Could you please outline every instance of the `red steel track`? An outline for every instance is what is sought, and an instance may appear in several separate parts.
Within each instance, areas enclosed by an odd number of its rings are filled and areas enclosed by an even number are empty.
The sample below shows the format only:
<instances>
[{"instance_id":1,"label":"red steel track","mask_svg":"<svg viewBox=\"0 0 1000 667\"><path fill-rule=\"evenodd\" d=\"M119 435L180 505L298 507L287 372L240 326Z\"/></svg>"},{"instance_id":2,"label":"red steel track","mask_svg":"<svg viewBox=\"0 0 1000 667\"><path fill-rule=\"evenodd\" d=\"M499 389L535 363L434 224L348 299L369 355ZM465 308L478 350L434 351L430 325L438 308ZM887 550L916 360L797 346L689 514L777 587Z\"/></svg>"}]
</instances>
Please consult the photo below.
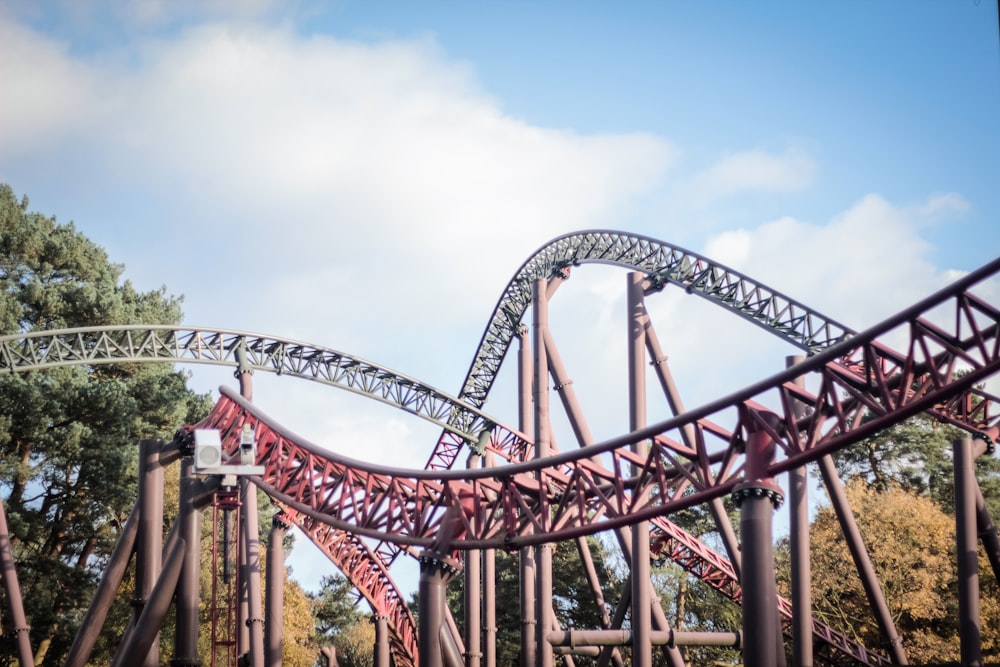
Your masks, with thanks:
<instances>
[{"instance_id":1,"label":"red steel track","mask_svg":"<svg viewBox=\"0 0 1000 667\"><path fill-rule=\"evenodd\" d=\"M300 343L220 330L183 330L177 327L112 327L0 337L0 372L67 364L125 361L179 361L236 365L241 352L250 368L304 377L361 393L442 425L444 431L424 471L391 470L334 457L302 441L227 391L206 423L235 434L244 421L259 424L267 473L259 483L281 503L287 514L347 576L379 614L388 616L396 664L416 664L414 620L387 572L399 549L388 541L371 548L358 534L418 547L431 544L446 517L460 547L515 546L589 533L651 517L653 547L737 602L741 594L730 562L666 520L665 513L727 493L741 477L740 446L750 433L763 429L779 443L782 453L771 472L791 469L921 410L988 437L994 433L994 399L974 387L997 370L997 309L969 294L970 287L999 270L998 262L860 335L799 303L708 259L655 240L623 233L598 231L568 235L549 243L523 265L497 304L457 400L421 383L348 355ZM479 412L531 298L526 286L537 277L549 277L556 286L574 264L601 263L646 271L647 294L670 283L726 308L814 355L808 362L700 409L606 443L532 463L529 439ZM488 448L512 465L477 472L449 471L464 446L475 444L484 431L490 434ZM813 631L825 644L863 664L887 664L887 660L816 622ZM906 329L907 353L895 353L876 340L892 329ZM794 386L793 379L808 372L818 373L820 389L812 394ZM653 443L650 456L640 461L627 451L628 443L649 438ZM929 323L928 312L951 308L951 325L943 329ZM808 406L808 417L794 419L794 408ZM691 427L696 436L693 446L680 435ZM788 601L778 600L784 618L791 617ZM862 425L861 416L867 410L878 416ZM639 475L629 473L632 464L642 465Z\"/></svg>"},{"instance_id":2,"label":"red steel track","mask_svg":"<svg viewBox=\"0 0 1000 667\"><path fill-rule=\"evenodd\" d=\"M605 442L540 460L476 470L404 470L357 461L331 453L296 437L227 388L202 427L217 428L234 449L245 422L256 427L259 460L269 471L259 482L273 497L326 524L398 544L431 547L447 508L460 506L461 535L454 540L456 549L513 548L579 536L660 516L727 494L742 478L741 447L751 433L766 431L785 455L766 470L772 476L843 448L921 410L991 439L996 401L974 387L1000 369L1000 311L967 292L968 287L1000 270L999 260L922 303L779 374L701 408ZM902 326L910 338L905 353L894 352L875 339ZM953 314L951 331L931 324L924 315L947 306ZM795 385L794 379L808 372L819 375L819 390L814 394ZM649 455L641 458L628 450L628 445L650 439ZM694 427L697 440L693 448L682 444L681 431ZM798 405L807 406L808 415L797 418ZM718 425L727 420L736 422L729 429ZM867 412L876 417L862 421ZM635 465L638 475L627 472Z\"/></svg>"},{"instance_id":3,"label":"red steel track","mask_svg":"<svg viewBox=\"0 0 1000 667\"><path fill-rule=\"evenodd\" d=\"M204 424L236 435L246 420L257 425L261 460L269 472L259 483L271 496L322 523L401 544L431 546L445 516L454 522L460 548L505 547L563 539L662 515L729 492L740 479L739 446L752 431L767 431L780 445L785 457L771 465L770 473L784 471L842 447L923 409L944 420L992 437L994 400L973 387L998 370L998 310L968 293L969 287L1000 269L998 261L882 324L835 345L797 367L705 407L620 438L538 462L514 464L487 471L400 471L334 457L298 439L228 392ZM902 326L908 333L907 353L896 353L877 342L876 338ZM929 323L925 315L943 307L951 308L953 326L945 330ZM808 371L820 374L820 389L812 395L791 382ZM653 441L650 456L638 460L626 446L645 438ZM681 445L680 432L694 426L697 436L694 448ZM717 425L725 413L735 413L735 427L728 430ZM792 408L798 403L810 407L809 416L796 419ZM495 449L512 459L509 439ZM641 466L640 475L631 476L626 472L634 463ZM878 416L862 424L866 410ZM526 445L515 440L515 450Z\"/></svg>"}]
</instances>

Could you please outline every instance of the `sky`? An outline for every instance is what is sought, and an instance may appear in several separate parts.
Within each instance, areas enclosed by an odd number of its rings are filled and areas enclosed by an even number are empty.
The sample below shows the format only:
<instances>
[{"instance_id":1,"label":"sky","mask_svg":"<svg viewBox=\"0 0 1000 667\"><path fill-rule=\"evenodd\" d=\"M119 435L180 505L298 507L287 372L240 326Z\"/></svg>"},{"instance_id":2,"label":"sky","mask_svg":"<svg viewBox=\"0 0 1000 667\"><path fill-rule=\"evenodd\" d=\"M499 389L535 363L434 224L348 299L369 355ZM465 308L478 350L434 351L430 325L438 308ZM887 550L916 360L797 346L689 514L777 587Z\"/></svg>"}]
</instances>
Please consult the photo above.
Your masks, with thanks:
<instances>
[{"instance_id":1,"label":"sky","mask_svg":"<svg viewBox=\"0 0 1000 667\"><path fill-rule=\"evenodd\" d=\"M366 358L456 395L494 305L521 263L556 235L601 227L643 234L707 255L858 330L876 323L1000 254L1000 58L997 5L989 0L840 2L585 2L205 1L5 0L0 12L0 179L31 200L31 209L69 222L105 249L136 287L184 295L185 324L249 331L301 340ZM552 300L552 329L596 436L610 437L626 431L624 271L582 266ZM778 371L793 349L716 309L668 289L648 301L686 405L694 407ZM422 467L440 431L411 417L321 385L257 374L254 401L280 422L313 441L366 460ZM301 538L289 563L307 589L329 572ZM484 410L514 425L512 384L505 374ZM187 366L199 392L234 383L230 370Z\"/></svg>"}]
</instances>

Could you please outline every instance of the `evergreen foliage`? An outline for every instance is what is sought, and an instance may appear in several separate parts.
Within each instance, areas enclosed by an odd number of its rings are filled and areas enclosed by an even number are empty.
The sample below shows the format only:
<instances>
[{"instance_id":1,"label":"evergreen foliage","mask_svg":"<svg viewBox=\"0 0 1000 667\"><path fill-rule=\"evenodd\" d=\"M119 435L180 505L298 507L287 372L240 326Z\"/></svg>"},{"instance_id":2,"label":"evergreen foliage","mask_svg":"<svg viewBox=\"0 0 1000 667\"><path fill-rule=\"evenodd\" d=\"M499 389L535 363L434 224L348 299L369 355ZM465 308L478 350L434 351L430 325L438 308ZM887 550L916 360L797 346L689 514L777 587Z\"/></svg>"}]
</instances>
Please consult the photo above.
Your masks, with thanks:
<instances>
[{"instance_id":1,"label":"evergreen foliage","mask_svg":"<svg viewBox=\"0 0 1000 667\"><path fill-rule=\"evenodd\" d=\"M138 439L153 437L169 439L180 425L197 421L209 409L208 399L187 389L185 375L164 364L120 364L53 368L49 370L0 375L0 490L7 512L12 544L38 666L59 664L70 646L100 575L135 500ZM75 327L134 324L177 324L181 318L180 299L167 295L165 289L142 293L121 279L123 267L112 263L105 252L70 225L28 210L28 198L17 199L10 185L0 184L0 335ZM0 664L9 664L15 659L12 628L6 626L0 640ZM110 655L94 655L95 664L110 663ZM111 627L104 632L121 636L122 628ZM128 616L114 611L113 620Z\"/></svg>"}]
</instances>

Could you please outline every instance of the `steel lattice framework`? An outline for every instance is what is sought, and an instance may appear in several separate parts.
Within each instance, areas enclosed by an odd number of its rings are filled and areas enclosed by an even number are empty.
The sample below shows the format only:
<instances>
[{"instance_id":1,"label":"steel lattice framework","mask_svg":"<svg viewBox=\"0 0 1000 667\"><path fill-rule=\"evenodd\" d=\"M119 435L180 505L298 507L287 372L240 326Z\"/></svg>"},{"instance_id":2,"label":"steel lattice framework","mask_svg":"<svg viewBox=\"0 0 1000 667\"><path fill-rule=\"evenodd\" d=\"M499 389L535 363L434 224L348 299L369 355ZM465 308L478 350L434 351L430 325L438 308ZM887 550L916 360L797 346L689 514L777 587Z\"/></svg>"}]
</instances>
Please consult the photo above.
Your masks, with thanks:
<instances>
[{"instance_id":1,"label":"steel lattice framework","mask_svg":"<svg viewBox=\"0 0 1000 667\"><path fill-rule=\"evenodd\" d=\"M168 361L232 366L308 379L359 394L403 410L440 426L453 436L476 443L480 431L492 427L492 421L475 407L428 385L382 366L332 349L296 341L231 330L159 325L110 326L36 332L0 337L0 372L16 372L70 365L157 361ZM462 424L466 430L460 430L452 424Z\"/></svg>"},{"instance_id":2,"label":"steel lattice framework","mask_svg":"<svg viewBox=\"0 0 1000 667\"><path fill-rule=\"evenodd\" d=\"M378 612L390 617L394 653L399 664L414 664L414 622L385 568L398 551L383 544L373 549L345 529L413 545L428 545L444 520L455 522L462 546L513 546L586 533L651 517L654 547L737 602L741 596L731 564L667 520L662 514L728 492L742 474L738 449L750 432L765 430L780 444L785 457L773 466L774 472L797 466L915 412L928 409L939 418L982 433L993 426L993 398L974 389L974 384L997 370L997 310L967 292L969 286L998 270L995 263L861 336L776 291L701 256L650 238L617 232L597 231L566 235L543 247L522 266L497 304L458 398L372 363L327 348L237 331L173 327L106 327L0 337L0 373L63 365L146 361L175 361L229 365L306 378L361 394L438 424L444 430L425 473L368 468L363 464L314 456L312 449L235 396L225 395L207 422L231 432L246 420L274 433L272 446L260 456L269 463L262 486L280 500L287 514L353 582ZM699 410L630 435L631 439L652 439L651 455L642 461L625 451L629 436L536 464L520 464L532 455L529 439L479 411L530 302L532 280L541 277L565 278L573 265L601 262L645 272L647 294L672 284L726 308L813 355L806 364ZM514 464L475 475L457 471L435 476L432 471L449 469L465 445L488 448ZM886 660L817 622L813 632L831 647L865 664L888 664ZM908 352L898 354L879 344L875 338L898 326L909 329ZM954 326L945 330L930 324L923 316L944 303L954 311ZM821 374L820 391L810 395L790 381L809 370ZM681 445L680 431L693 425L697 438L694 448ZM736 411L736 426L725 430L721 416ZM792 407L809 406L810 416L795 420ZM861 416L867 409L879 416L863 425ZM781 600L779 610L789 619L791 605ZM520 534L530 525L536 536L528 540ZM634 463L642 466L638 476L626 473Z\"/></svg>"},{"instance_id":3,"label":"steel lattice framework","mask_svg":"<svg viewBox=\"0 0 1000 667\"><path fill-rule=\"evenodd\" d=\"M548 278L585 263L607 264L644 272L651 282L650 289L656 292L669 283L725 307L759 326L781 334L794 345L810 352L824 349L846 338L850 333L847 328L801 303L742 274L702 256L668 243L640 235L608 230L596 230L569 234L555 239L540 249L522 265L504 291L489 321L459 396L473 405L481 405L485 402L495 377L531 299L531 283L538 278Z\"/></svg>"},{"instance_id":4,"label":"steel lattice framework","mask_svg":"<svg viewBox=\"0 0 1000 667\"><path fill-rule=\"evenodd\" d=\"M203 426L220 430L234 449L245 422L257 428L259 461L269 467L260 484L272 496L300 511L339 528L399 544L431 547L448 508L461 507L463 512L448 515L462 524L454 545L460 549L509 548L567 539L660 516L727 494L742 479L741 449L751 433L765 432L778 444L785 457L770 464L766 473L775 475L847 446L917 412L925 411L993 441L996 399L973 388L1000 369L1000 311L967 292L969 287L1000 270L1000 259L922 303L779 374L701 408L605 442L538 460L478 470L402 470L355 461L326 451L294 436L227 388ZM898 353L878 342L877 338L902 326L908 334L907 352ZM924 316L948 306L953 314L951 330L934 326ZM806 373L817 373L821 384L815 395L796 385L794 379ZM650 441L648 456L635 455L627 446L640 441ZM695 447L683 445L682 430L695 430ZM729 430L718 425L735 418L735 425ZM800 405L807 406L807 416L796 415Z\"/></svg>"},{"instance_id":5,"label":"steel lattice framework","mask_svg":"<svg viewBox=\"0 0 1000 667\"><path fill-rule=\"evenodd\" d=\"M481 407L487 399L503 360L518 332L525 313L531 301L531 284L537 278L567 277L572 267L587 264L604 264L647 273L649 292L661 291L668 284L683 288L687 293L699 296L783 338L791 344L810 353L822 350L850 336L853 332L842 324L777 291L717 262L677 246L645 236L610 230L593 230L573 233L556 238L535 252L519 269L504 290L487 324L459 395L464 402ZM426 467L440 469L451 468L462 446L445 432ZM452 422L453 428L461 429L459 422Z\"/></svg>"},{"instance_id":6,"label":"steel lattice framework","mask_svg":"<svg viewBox=\"0 0 1000 667\"><path fill-rule=\"evenodd\" d=\"M940 418L982 433L993 426L993 399L971 388L976 382L996 372L998 311L964 290L999 268L995 263L929 300L793 369L710 406L620 439L546 460L543 464L517 464L477 475L458 470L436 476L429 472L404 478L389 469L361 471L364 465L315 459L309 449L265 424L234 396L209 423L216 427L236 429L245 418L264 426L264 457L277 455L282 476L261 484L271 495L329 524L361 529L384 539L390 531L397 542L431 546L447 507L463 507L449 519L460 522L465 547L514 546L563 538L651 517L728 492L739 479L738 450L750 432L764 430L782 445L787 458L771 467L776 473L844 446L910 414L926 409ZM722 573L717 587L738 600L731 565L687 541L684 559L676 550L671 554L691 571ZM852 643L825 626L814 624L817 634L834 647L867 664L887 664L884 658ZM901 326L909 329L908 353L896 353L875 341L877 337ZM949 331L931 325L923 316L945 305L952 307L954 327ZM791 381L809 370L821 374L820 391L812 396ZM641 462L625 448L632 440L652 438L651 456ZM707 417L735 408L738 427L729 432ZM681 430L696 425L697 445L692 449L679 444ZM782 411L764 409L759 396L776 391ZM611 472L592 461L600 453L612 456ZM796 403L810 406L810 417L795 418ZM683 543L683 531L667 528L675 547ZM634 464L641 464L641 475L630 478L626 471ZM865 410L879 416L862 425ZM782 612L790 616L789 603L782 601ZM532 538L518 537L530 526ZM635 497L655 499L634 504Z\"/></svg>"}]
</instances>

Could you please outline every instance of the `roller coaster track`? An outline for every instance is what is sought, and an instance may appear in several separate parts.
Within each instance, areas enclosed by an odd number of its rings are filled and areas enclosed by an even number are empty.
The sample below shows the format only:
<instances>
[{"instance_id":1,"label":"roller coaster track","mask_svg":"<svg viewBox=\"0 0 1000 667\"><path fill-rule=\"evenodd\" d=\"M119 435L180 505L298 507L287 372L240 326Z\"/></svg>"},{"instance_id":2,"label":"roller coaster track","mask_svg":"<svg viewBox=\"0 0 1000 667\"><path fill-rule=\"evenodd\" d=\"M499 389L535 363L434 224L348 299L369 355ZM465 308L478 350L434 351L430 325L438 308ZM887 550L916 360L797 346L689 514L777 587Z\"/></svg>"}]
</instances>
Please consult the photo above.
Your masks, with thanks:
<instances>
[{"instance_id":1,"label":"roller coaster track","mask_svg":"<svg viewBox=\"0 0 1000 667\"><path fill-rule=\"evenodd\" d=\"M997 310L966 292L968 287L1000 269L998 261L975 274L879 326L842 343L791 370L706 407L621 438L535 463L516 464L485 471L401 471L327 458L270 423L251 407L227 392L206 424L236 434L246 420L256 423L262 438L262 463L276 456L280 463L267 469L280 473L259 483L270 495L328 524L405 544L432 547L442 519L457 522L458 545L466 548L511 547L566 538L665 514L730 491L739 478L738 446L751 432L763 430L782 445L786 458L771 465L771 473L780 472L845 446L895 421L923 410L972 430L994 434L991 397L974 404L972 386L1000 368ZM875 339L900 325L909 329L908 353L894 353ZM954 308L954 327L950 332L931 325L923 316L946 305ZM813 397L791 381L810 370L821 374L821 390ZM705 417L736 409L738 425L731 433L714 425ZM666 436L697 424L698 442L692 451ZM639 460L624 448L634 440L653 439L650 457ZM777 394L784 415L774 414L755 399L772 391ZM599 452L612 456L611 474L589 460ZM798 402L811 406L811 416L798 419L791 408ZM631 480L625 470L638 463L643 471ZM706 436L714 436L724 449L711 451ZM879 658L853 654L868 664L881 664ZM879 416L863 424L866 409ZM447 507L461 507L463 512L446 514ZM529 526L534 533L528 538L522 534ZM834 422L823 434L824 422ZM638 497L651 500L632 503Z\"/></svg>"},{"instance_id":2,"label":"roller coaster track","mask_svg":"<svg viewBox=\"0 0 1000 667\"><path fill-rule=\"evenodd\" d=\"M460 533L453 546L460 549L512 548L572 538L653 518L725 495L742 479L741 447L753 432L766 432L785 456L769 465L766 472L773 476L845 447L922 410L993 441L995 398L973 401L974 386L1000 370L1000 311L967 292L968 287L1000 270L1000 259L947 289L879 325L831 347L784 372L682 415L595 445L537 460L475 470L405 470L357 461L331 453L294 436L226 387L204 426L220 429L225 442L237 441L245 422L255 426L260 460L270 472L259 482L272 497L333 526L396 544L431 547L447 509L460 506ZM876 339L902 326L909 339L906 353L897 353ZM932 325L924 316L950 306L952 330ZM821 385L814 395L792 382L805 373L817 373ZM641 457L628 450L628 444L650 440L649 454ZM695 428L695 447L683 445L682 430ZM735 426L728 430L717 425L735 417ZM799 404L809 408L806 417L795 414Z\"/></svg>"},{"instance_id":3,"label":"roller coaster track","mask_svg":"<svg viewBox=\"0 0 1000 667\"><path fill-rule=\"evenodd\" d=\"M148 361L176 361L239 366L241 354L252 368L316 380L368 396L439 424L445 430L437 448L457 452L465 444L476 445L486 429L493 428L490 445L507 460L525 460L530 446L521 435L497 425L476 409L486 396L530 298L530 282L534 277L564 274L574 265L593 261L646 271L651 292L669 283L724 306L799 347L813 353L847 339L853 332L792 300L708 259L651 239L614 232L587 232L559 238L525 263L500 300L481 343L461 395L466 400L455 400L413 379L342 353L297 342L238 332L174 327L112 327L11 336L0 339L0 373L61 365ZM360 540L348 548L338 530L324 530L319 522L299 516L294 522L351 577L374 583L358 587L381 614L378 600L394 599L388 606L406 609L380 561ZM702 546L690 569L717 567ZM944 411L949 420L968 425L972 412L956 417ZM438 455L435 467L452 465ZM413 627L412 620L391 625ZM738 592L730 576L728 587ZM395 596L386 592L386 580ZM675 545L684 539L671 537Z\"/></svg>"},{"instance_id":4,"label":"roller coaster track","mask_svg":"<svg viewBox=\"0 0 1000 667\"><path fill-rule=\"evenodd\" d=\"M487 324L459 395L464 402L480 407L485 404L497 374L531 301L532 282L538 278L568 277L570 268L584 264L604 264L646 273L650 292L661 290L670 283L726 309L809 353L820 351L849 337L853 332L832 319L781 293L710 259L674 245L644 236L609 230L594 230L568 234L554 239L538 250L520 267L503 292ZM436 469L452 468L462 444L444 435L425 467ZM462 428L458 422L452 422L453 428Z\"/></svg>"}]
</instances>

